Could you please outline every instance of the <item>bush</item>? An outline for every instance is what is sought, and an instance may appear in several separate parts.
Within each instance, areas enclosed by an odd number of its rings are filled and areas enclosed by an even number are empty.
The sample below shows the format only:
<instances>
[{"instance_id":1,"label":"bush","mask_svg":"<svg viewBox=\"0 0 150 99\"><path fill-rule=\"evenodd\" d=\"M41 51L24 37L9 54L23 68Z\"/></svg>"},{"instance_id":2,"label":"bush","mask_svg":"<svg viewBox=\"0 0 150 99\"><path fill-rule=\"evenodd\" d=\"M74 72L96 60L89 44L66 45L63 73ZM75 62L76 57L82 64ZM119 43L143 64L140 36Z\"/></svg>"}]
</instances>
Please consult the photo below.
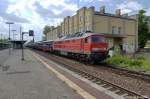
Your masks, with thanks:
<instances>
[{"instance_id":1,"label":"bush","mask_svg":"<svg viewBox=\"0 0 150 99\"><path fill-rule=\"evenodd\" d=\"M121 56L117 55L118 56L114 56L105 60L106 63L109 64L119 67L124 67L128 69L140 71L147 71L145 72L150 71L150 59L149 58L139 57L132 59L134 58L130 58L125 56Z\"/></svg>"},{"instance_id":2,"label":"bush","mask_svg":"<svg viewBox=\"0 0 150 99\"><path fill-rule=\"evenodd\" d=\"M135 59L141 60L145 60L145 57L141 56L140 56Z\"/></svg>"},{"instance_id":3,"label":"bush","mask_svg":"<svg viewBox=\"0 0 150 99\"><path fill-rule=\"evenodd\" d=\"M124 57L120 56L116 55L118 56L114 56L106 60L105 62L109 64L116 65L122 64L126 63L126 62L128 59Z\"/></svg>"},{"instance_id":4,"label":"bush","mask_svg":"<svg viewBox=\"0 0 150 99\"><path fill-rule=\"evenodd\" d=\"M142 61L138 59L133 59L129 62L129 66L141 66L142 65Z\"/></svg>"},{"instance_id":5,"label":"bush","mask_svg":"<svg viewBox=\"0 0 150 99\"><path fill-rule=\"evenodd\" d=\"M114 57L109 58L106 60L105 61L106 63L116 65L120 63L121 62L122 62L121 58L119 57L114 56Z\"/></svg>"}]
</instances>

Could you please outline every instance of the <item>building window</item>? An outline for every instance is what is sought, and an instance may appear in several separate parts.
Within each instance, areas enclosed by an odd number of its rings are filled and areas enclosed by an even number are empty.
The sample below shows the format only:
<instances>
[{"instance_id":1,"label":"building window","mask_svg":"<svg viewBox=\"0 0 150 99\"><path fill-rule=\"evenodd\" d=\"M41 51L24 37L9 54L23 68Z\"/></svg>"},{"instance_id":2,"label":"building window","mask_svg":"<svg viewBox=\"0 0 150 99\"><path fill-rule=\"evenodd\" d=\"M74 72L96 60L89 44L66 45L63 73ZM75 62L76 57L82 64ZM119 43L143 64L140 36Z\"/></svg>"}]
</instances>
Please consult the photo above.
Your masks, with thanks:
<instances>
[{"instance_id":1,"label":"building window","mask_svg":"<svg viewBox=\"0 0 150 99\"><path fill-rule=\"evenodd\" d=\"M115 34L115 26L112 26L112 34Z\"/></svg>"},{"instance_id":2,"label":"building window","mask_svg":"<svg viewBox=\"0 0 150 99\"><path fill-rule=\"evenodd\" d=\"M85 16L85 21L88 21L88 15Z\"/></svg>"},{"instance_id":3,"label":"building window","mask_svg":"<svg viewBox=\"0 0 150 99\"><path fill-rule=\"evenodd\" d=\"M87 24L86 30L89 31L90 30L90 26L88 25Z\"/></svg>"},{"instance_id":4,"label":"building window","mask_svg":"<svg viewBox=\"0 0 150 99\"><path fill-rule=\"evenodd\" d=\"M80 28L80 32L83 32L83 30L84 29Z\"/></svg>"},{"instance_id":5,"label":"building window","mask_svg":"<svg viewBox=\"0 0 150 99\"><path fill-rule=\"evenodd\" d=\"M80 16L80 23L82 20L82 16Z\"/></svg>"},{"instance_id":6,"label":"building window","mask_svg":"<svg viewBox=\"0 0 150 99\"><path fill-rule=\"evenodd\" d=\"M118 34L121 34L121 27L118 27Z\"/></svg>"}]
</instances>

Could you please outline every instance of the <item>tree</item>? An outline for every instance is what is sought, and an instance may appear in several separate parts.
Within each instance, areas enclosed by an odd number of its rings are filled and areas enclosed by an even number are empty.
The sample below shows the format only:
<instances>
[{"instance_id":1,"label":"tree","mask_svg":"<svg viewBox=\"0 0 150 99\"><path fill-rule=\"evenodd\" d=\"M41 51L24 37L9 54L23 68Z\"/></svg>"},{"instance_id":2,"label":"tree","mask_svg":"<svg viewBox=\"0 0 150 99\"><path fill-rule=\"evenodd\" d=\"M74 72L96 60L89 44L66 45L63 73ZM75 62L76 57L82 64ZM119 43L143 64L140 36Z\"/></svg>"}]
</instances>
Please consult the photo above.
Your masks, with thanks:
<instances>
[{"instance_id":1,"label":"tree","mask_svg":"<svg viewBox=\"0 0 150 99\"><path fill-rule=\"evenodd\" d=\"M46 25L44 28L43 33L45 36L49 31L50 33L50 26Z\"/></svg>"},{"instance_id":2,"label":"tree","mask_svg":"<svg viewBox=\"0 0 150 99\"><path fill-rule=\"evenodd\" d=\"M42 41L46 41L46 36L42 36Z\"/></svg>"},{"instance_id":3,"label":"tree","mask_svg":"<svg viewBox=\"0 0 150 99\"><path fill-rule=\"evenodd\" d=\"M148 21L149 29L148 40L150 40L150 16L148 16Z\"/></svg>"},{"instance_id":4,"label":"tree","mask_svg":"<svg viewBox=\"0 0 150 99\"><path fill-rule=\"evenodd\" d=\"M140 48L144 48L146 43L149 38L149 20L150 22L149 17L145 16L145 11L144 10L140 10L139 12L138 21L138 38L139 42L138 43Z\"/></svg>"}]
</instances>

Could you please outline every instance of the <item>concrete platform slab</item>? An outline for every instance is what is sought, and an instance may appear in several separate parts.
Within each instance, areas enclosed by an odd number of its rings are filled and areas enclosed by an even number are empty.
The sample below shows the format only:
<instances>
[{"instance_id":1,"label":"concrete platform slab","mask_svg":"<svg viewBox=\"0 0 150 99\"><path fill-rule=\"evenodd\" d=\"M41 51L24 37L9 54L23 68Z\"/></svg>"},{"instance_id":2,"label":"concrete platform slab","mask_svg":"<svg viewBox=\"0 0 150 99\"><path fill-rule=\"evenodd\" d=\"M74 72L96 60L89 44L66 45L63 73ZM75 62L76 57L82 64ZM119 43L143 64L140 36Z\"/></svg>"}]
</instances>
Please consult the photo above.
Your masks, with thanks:
<instances>
[{"instance_id":1,"label":"concrete platform slab","mask_svg":"<svg viewBox=\"0 0 150 99\"><path fill-rule=\"evenodd\" d=\"M0 65L2 62L3 66L0 67L0 99L84 99L76 91L71 88L63 81L59 79L58 78L53 72L44 67L42 63L37 60L29 53L25 49L25 61L21 61L21 52L20 50L16 50L11 52L13 53L8 57L4 56L8 54L7 51L1 52L0 53Z\"/></svg>"}]
</instances>

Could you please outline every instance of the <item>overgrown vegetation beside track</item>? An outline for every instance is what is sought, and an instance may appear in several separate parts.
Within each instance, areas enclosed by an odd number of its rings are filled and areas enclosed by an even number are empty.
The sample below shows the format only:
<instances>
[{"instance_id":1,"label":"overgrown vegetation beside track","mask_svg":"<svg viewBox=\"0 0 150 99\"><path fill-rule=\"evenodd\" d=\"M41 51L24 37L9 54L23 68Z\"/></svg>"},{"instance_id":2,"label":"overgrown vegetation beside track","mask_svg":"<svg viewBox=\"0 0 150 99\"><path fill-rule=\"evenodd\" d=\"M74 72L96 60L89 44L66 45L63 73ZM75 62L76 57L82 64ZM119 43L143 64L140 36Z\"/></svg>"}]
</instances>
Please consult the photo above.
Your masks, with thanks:
<instances>
[{"instance_id":1,"label":"overgrown vegetation beside track","mask_svg":"<svg viewBox=\"0 0 150 99\"><path fill-rule=\"evenodd\" d=\"M139 57L135 58L131 58L127 56L115 55L117 56L114 56L110 58L109 58L106 60L105 61L106 63L117 67L124 68L131 70L139 71L142 72L149 73L150 75L150 58Z\"/></svg>"}]
</instances>

